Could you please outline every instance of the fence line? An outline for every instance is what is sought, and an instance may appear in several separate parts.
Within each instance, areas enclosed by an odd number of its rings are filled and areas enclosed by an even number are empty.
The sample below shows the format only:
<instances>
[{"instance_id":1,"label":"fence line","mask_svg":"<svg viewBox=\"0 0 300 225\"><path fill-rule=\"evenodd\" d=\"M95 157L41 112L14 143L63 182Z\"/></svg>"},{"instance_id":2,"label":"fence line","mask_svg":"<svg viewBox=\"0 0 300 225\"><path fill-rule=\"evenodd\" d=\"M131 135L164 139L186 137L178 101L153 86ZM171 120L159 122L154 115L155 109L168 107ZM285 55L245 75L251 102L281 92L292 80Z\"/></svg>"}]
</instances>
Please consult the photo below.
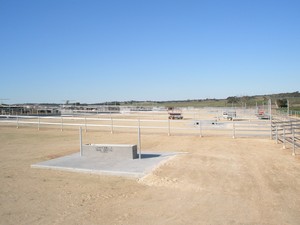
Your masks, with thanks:
<instances>
[{"instance_id":1,"label":"fence line","mask_svg":"<svg viewBox=\"0 0 300 225\"><path fill-rule=\"evenodd\" d=\"M85 132L91 130L110 131L112 134L116 132L140 132L139 135L148 133L172 135L192 135L201 137L206 136L226 136L234 138L241 137L270 137L271 133L271 139L276 140L276 143L281 144L284 149L290 146L292 150L292 155L296 155L297 151L300 147L300 120L294 117L280 116L278 114L273 116L271 120L253 120L229 121L207 120L192 119L184 120L138 119L126 119L109 117L111 118L87 117L86 115L83 117L79 117L29 116L22 116L0 115L0 124L12 126L19 128L26 126L32 126L37 127L37 130L52 127L58 129L60 128L61 132L68 128L73 129L85 127Z\"/></svg>"},{"instance_id":2,"label":"fence line","mask_svg":"<svg viewBox=\"0 0 300 225\"><path fill-rule=\"evenodd\" d=\"M166 133L169 135L196 135L200 137L207 136L232 136L233 138L237 137L245 137L260 136L267 137L270 131L269 125L269 121L231 121L219 122L215 120L160 120L138 119L101 118L74 117L55 117L23 116L0 116L0 123L9 124L16 124L18 129L21 125L26 126L37 125L39 131L43 127L47 127L51 126L56 127L60 127L61 131L67 128L78 127L84 127L86 132L90 129L95 128L102 129L100 128L108 129L113 134L116 130L120 131L125 129L125 132L129 132L130 130L143 129L143 133L148 133L152 131L152 133ZM102 122L108 122L105 124L98 124Z\"/></svg>"},{"instance_id":3,"label":"fence line","mask_svg":"<svg viewBox=\"0 0 300 225\"><path fill-rule=\"evenodd\" d=\"M276 141L277 144L282 143L284 149L286 148L288 143L292 148L292 155L296 156L296 149L300 148L300 120L298 119L287 117L277 117L273 119L272 124L272 136Z\"/></svg>"}]
</instances>

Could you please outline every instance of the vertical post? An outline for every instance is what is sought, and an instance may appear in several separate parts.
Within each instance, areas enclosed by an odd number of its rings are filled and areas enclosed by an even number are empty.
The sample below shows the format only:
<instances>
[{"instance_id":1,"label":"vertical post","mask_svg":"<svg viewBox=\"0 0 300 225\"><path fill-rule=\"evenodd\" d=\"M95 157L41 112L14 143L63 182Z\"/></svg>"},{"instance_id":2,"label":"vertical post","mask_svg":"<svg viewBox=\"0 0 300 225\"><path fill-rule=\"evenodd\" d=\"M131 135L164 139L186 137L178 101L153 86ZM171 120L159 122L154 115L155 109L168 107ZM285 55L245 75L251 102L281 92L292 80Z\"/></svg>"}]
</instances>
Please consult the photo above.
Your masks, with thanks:
<instances>
[{"instance_id":1,"label":"vertical post","mask_svg":"<svg viewBox=\"0 0 300 225\"><path fill-rule=\"evenodd\" d=\"M87 132L87 128L86 115L85 118L85 132Z\"/></svg>"},{"instance_id":2,"label":"vertical post","mask_svg":"<svg viewBox=\"0 0 300 225\"><path fill-rule=\"evenodd\" d=\"M61 115L61 131L63 131L63 117Z\"/></svg>"},{"instance_id":3,"label":"vertical post","mask_svg":"<svg viewBox=\"0 0 300 225\"><path fill-rule=\"evenodd\" d=\"M287 100L287 116L289 116L290 112L289 108L290 108L289 100Z\"/></svg>"},{"instance_id":4,"label":"vertical post","mask_svg":"<svg viewBox=\"0 0 300 225\"><path fill-rule=\"evenodd\" d=\"M113 128L113 120L111 116L111 133L112 135L114 131Z\"/></svg>"},{"instance_id":5,"label":"vertical post","mask_svg":"<svg viewBox=\"0 0 300 225\"><path fill-rule=\"evenodd\" d=\"M270 139L273 139L272 134L272 112L271 103L271 99L269 99L268 103L269 107L268 112L269 110L269 114L270 126Z\"/></svg>"},{"instance_id":6,"label":"vertical post","mask_svg":"<svg viewBox=\"0 0 300 225\"><path fill-rule=\"evenodd\" d=\"M257 115L259 110L258 109L257 101L256 104L256 113Z\"/></svg>"},{"instance_id":7,"label":"vertical post","mask_svg":"<svg viewBox=\"0 0 300 225\"><path fill-rule=\"evenodd\" d=\"M278 144L278 128L276 124L276 144Z\"/></svg>"},{"instance_id":8,"label":"vertical post","mask_svg":"<svg viewBox=\"0 0 300 225\"><path fill-rule=\"evenodd\" d=\"M201 120L199 120L199 137L202 137L202 129Z\"/></svg>"},{"instance_id":9,"label":"vertical post","mask_svg":"<svg viewBox=\"0 0 300 225\"><path fill-rule=\"evenodd\" d=\"M19 127L19 117L17 115L17 130Z\"/></svg>"},{"instance_id":10,"label":"vertical post","mask_svg":"<svg viewBox=\"0 0 300 225\"><path fill-rule=\"evenodd\" d=\"M38 132L40 129L40 117L38 117Z\"/></svg>"},{"instance_id":11,"label":"vertical post","mask_svg":"<svg viewBox=\"0 0 300 225\"><path fill-rule=\"evenodd\" d=\"M152 120L154 120L154 106L152 106Z\"/></svg>"},{"instance_id":12,"label":"vertical post","mask_svg":"<svg viewBox=\"0 0 300 225\"><path fill-rule=\"evenodd\" d=\"M293 123L294 122L290 121L290 128L292 134L293 127Z\"/></svg>"},{"instance_id":13,"label":"vertical post","mask_svg":"<svg viewBox=\"0 0 300 225\"><path fill-rule=\"evenodd\" d=\"M233 137L231 138L235 139L235 123L233 121Z\"/></svg>"},{"instance_id":14,"label":"vertical post","mask_svg":"<svg viewBox=\"0 0 300 225\"><path fill-rule=\"evenodd\" d=\"M295 156L295 135L294 128L292 128L292 132L293 146L293 151L292 155Z\"/></svg>"},{"instance_id":15,"label":"vertical post","mask_svg":"<svg viewBox=\"0 0 300 225\"><path fill-rule=\"evenodd\" d=\"M80 126L79 131L79 136L80 150L80 156L82 156L82 129Z\"/></svg>"},{"instance_id":16,"label":"vertical post","mask_svg":"<svg viewBox=\"0 0 300 225\"><path fill-rule=\"evenodd\" d=\"M140 118L138 121L138 141L139 155L139 159L141 159L141 139L140 124Z\"/></svg>"},{"instance_id":17,"label":"vertical post","mask_svg":"<svg viewBox=\"0 0 300 225\"><path fill-rule=\"evenodd\" d=\"M168 136L170 136L170 119L168 119Z\"/></svg>"},{"instance_id":18,"label":"vertical post","mask_svg":"<svg viewBox=\"0 0 300 225\"><path fill-rule=\"evenodd\" d=\"M285 142L285 124L283 127L283 149L287 148L286 147Z\"/></svg>"}]
</instances>

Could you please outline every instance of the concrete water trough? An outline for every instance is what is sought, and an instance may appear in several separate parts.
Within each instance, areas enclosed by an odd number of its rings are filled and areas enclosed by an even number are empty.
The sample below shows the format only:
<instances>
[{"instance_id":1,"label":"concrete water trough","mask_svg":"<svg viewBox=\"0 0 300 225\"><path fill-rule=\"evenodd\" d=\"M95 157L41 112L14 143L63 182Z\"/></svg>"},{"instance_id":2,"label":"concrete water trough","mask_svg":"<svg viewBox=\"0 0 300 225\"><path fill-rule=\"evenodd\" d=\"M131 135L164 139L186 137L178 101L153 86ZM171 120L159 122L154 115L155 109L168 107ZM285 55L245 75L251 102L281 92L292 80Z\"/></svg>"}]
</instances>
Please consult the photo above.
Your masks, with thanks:
<instances>
[{"instance_id":1,"label":"concrete water trough","mask_svg":"<svg viewBox=\"0 0 300 225\"><path fill-rule=\"evenodd\" d=\"M86 144L82 145L82 156L93 157L101 158L122 159L134 159L138 158L137 149L137 145L133 145L115 144Z\"/></svg>"}]
</instances>

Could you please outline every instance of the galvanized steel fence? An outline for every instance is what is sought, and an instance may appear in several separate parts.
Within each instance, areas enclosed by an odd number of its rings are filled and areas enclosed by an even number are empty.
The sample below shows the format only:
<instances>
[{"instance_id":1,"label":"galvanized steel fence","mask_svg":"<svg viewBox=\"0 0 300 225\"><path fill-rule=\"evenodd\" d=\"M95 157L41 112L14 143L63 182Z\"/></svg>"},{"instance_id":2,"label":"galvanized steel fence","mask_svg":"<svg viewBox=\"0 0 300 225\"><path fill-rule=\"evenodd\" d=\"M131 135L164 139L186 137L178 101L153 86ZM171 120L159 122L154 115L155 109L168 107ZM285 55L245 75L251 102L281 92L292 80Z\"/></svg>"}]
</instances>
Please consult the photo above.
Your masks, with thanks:
<instances>
[{"instance_id":1,"label":"galvanized steel fence","mask_svg":"<svg viewBox=\"0 0 300 225\"><path fill-rule=\"evenodd\" d=\"M86 116L76 117L52 117L44 116L46 117L32 116L2 116L0 118L0 124L8 126L16 126L16 128L26 127L34 127L39 130L42 129L54 128L59 129L62 131L66 129L77 129L81 127L87 132L88 130L99 131L108 131L112 133L117 132L135 132L139 129L141 129L142 134L151 133L164 133L168 135L192 135L201 137L206 136L231 136L232 138L241 137L270 137L271 133L270 130L270 121L251 119L227 121L215 120L204 120L194 119L182 120L136 119L112 118L114 117L106 118L98 118Z\"/></svg>"},{"instance_id":2,"label":"galvanized steel fence","mask_svg":"<svg viewBox=\"0 0 300 225\"><path fill-rule=\"evenodd\" d=\"M292 149L292 154L295 156L297 154L296 150L300 148L300 119L293 118L289 117L281 117L277 116L279 117L273 117L272 124L272 138L277 141L276 142L276 143L280 143L282 144L284 149L289 145Z\"/></svg>"},{"instance_id":3,"label":"galvanized steel fence","mask_svg":"<svg viewBox=\"0 0 300 225\"><path fill-rule=\"evenodd\" d=\"M197 120L197 112L192 113L187 119L181 120L175 120L161 119L162 113L149 113L144 115L152 118L151 119L138 115L139 118L134 118L133 115L114 115L110 114L104 115L91 115L57 116L30 116L8 115L0 115L0 126L15 126L16 128L31 127L38 130L51 128L63 131L67 129L78 129L80 126L85 132L92 131L106 131L111 133L120 132L133 133L140 132L140 134L154 134L181 135L192 135L201 137L206 136L226 136L234 138L241 137L257 137L270 138L274 140L278 143L282 144L283 148L292 148L292 155L297 155L297 151L300 147L300 119L294 116L287 116L287 114L281 112L277 112L271 116L271 120L260 120L252 116L255 112L242 110L238 113L243 116L232 121L221 120L220 111L210 111L211 114L215 114L215 119L200 119L200 113Z\"/></svg>"}]
</instances>

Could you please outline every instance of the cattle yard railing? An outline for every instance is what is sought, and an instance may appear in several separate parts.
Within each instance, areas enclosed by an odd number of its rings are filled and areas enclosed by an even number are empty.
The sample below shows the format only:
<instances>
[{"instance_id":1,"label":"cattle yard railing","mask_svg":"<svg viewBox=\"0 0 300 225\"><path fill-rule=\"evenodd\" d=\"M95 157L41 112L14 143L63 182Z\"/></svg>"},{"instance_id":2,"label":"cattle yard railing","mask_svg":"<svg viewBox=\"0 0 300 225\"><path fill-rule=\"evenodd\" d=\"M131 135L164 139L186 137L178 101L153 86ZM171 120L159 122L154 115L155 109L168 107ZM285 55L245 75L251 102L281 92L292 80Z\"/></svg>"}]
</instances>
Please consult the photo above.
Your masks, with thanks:
<instances>
[{"instance_id":1,"label":"cattle yard railing","mask_svg":"<svg viewBox=\"0 0 300 225\"><path fill-rule=\"evenodd\" d=\"M226 136L234 138L243 137L261 137L265 138L270 137L271 132L269 120L248 119L242 119L230 121L214 119L210 120L191 119L179 120L157 119L145 119L106 117L101 118L90 116L84 116L68 117L64 116L50 117L46 116L42 117L38 116L0 116L0 125L5 126L15 126L16 128L29 127L33 127L39 130L42 129L54 128L63 131L67 129L77 129L80 127L87 132L88 131L107 131L112 133L117 132L136 132L140 128L142 134L154 134L181 135L190 135L202 137L205 136Z\"/></svg>"},{"instance_id":2,"label":"cattle yard railing","mask_svg":"<svg viewBox=\"0 0 300 225\"><path fill-rule=\"evenodd\" d=\"M272 137L278 144L282 144L284 149L288 147L289 145L292 149L292 155L296 156L296 150L300 148L300 119L290 117L274 116L272 119Z\"/></svg>"}]
</instances>

